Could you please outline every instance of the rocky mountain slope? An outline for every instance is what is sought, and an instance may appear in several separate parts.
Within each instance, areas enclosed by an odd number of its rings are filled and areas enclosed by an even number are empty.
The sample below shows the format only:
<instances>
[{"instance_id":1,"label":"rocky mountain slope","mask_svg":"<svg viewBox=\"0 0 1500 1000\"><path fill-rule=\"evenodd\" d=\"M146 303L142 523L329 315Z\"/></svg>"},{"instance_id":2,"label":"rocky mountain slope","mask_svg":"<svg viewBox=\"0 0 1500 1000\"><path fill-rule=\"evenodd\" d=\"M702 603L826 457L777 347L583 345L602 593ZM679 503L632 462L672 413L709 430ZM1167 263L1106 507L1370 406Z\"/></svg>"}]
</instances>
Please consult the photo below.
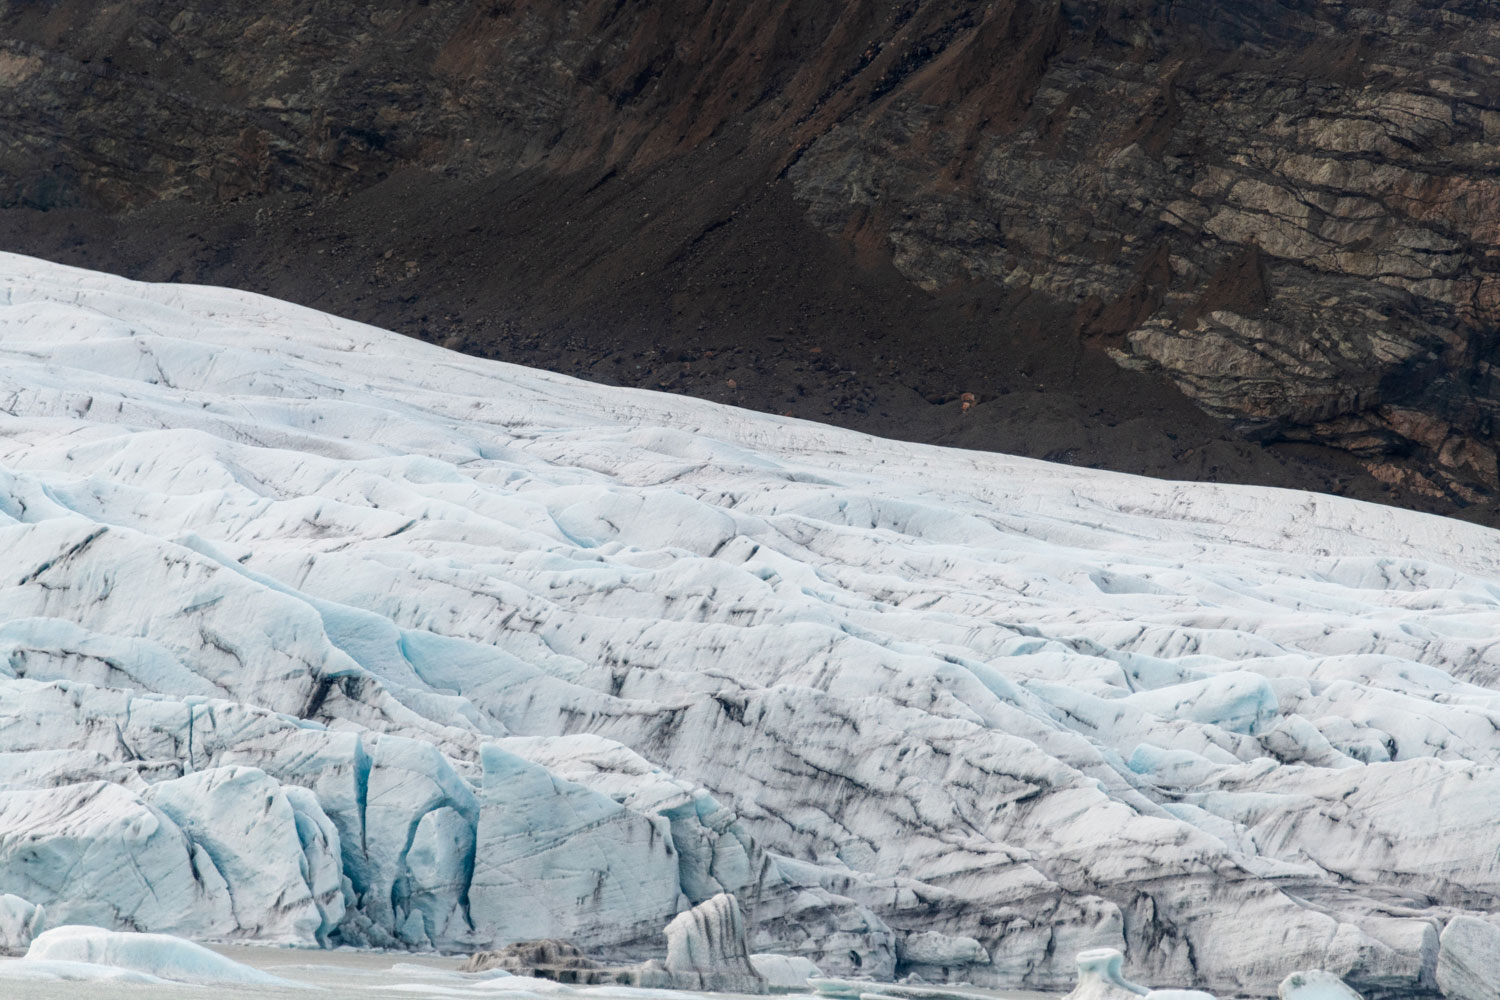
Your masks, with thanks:
<instances>
[{"instance_id":1,"label":"rocky mountain slope","mask_svg":"<svg viewBox=\"0 0 1500 1000\"><path fill-rule=\"evenodd\" d=\"M473 358L244 292L124 280L3 254L0 261L0 891L45 908L48 920L199 936L464 950L552 936L619 958L651 957L673 915L727 890L744 904L753 949L813 958L825 971L1065 989L1081 948L1122 947L1138 979L1268 996L1290 969L1327 968L1374 996L1432 995L1445 968L1465 967L1500 947L1500 670L1500 536L1489 528L1311 493L1150 480L990 454L918 446L675 396L595 385Z\"/></svg>"},{"instance_id":2,"label":"rocky mountain slope","mask_svg":"<svg viewBox=\"0 0 1500 1000\"><path fill-rule=\"evenodd\" d=\"M602 382L661 388L913 438L1172 476L1307 486L1496 521L1496 268L1500 199L1490 164L1500 124L1500 17L1489 4L1446 0L955 0L552 2L169 4L10 3L0 8L0 238L6 247L157 279L211 281L264 290L482 354L535 363Z\"/></svg>"}]
</instances>

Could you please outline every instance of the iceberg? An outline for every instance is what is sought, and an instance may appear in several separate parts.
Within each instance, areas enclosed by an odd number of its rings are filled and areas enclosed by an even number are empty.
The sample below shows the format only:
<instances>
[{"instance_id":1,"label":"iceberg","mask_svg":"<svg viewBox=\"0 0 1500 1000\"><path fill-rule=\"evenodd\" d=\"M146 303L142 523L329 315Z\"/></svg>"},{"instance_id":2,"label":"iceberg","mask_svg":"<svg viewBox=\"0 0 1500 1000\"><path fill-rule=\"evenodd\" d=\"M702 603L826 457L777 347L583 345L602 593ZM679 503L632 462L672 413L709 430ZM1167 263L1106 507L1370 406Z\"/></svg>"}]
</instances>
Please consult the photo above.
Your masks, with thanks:
<instances>
[{"instance_id":1,"label":"iceberg","mask_svg":"<svg viewBox=\"0 0 1500 1000\"><path fill-rule=\"evenodd\" d=\"M1279 984L1277 994L1280 1000L1362 1000L1361 996L1337 976L1323 970L1304 970L1291 973ZM1451 998L1456 995L1445 990L1444 995Z\"/></svg>"},{"instance_id":2,"label":"iceberg","mask_svg":"<svg viewBox=\"0 0 1500 1000\"><path fill-rule=\"evenodd\" d=\"M743 914L733 894L721 893L674 917L666 926L667 952L664 964L674 988L756 994L767 992L767 983L753 963L747 948Z\"/></svg>"},{"instance_id":3,"label":"iceberg","mask_svg":"<svg viewBox=\"0 0 1500 1000\"><path fill-rule=\"evenodd\" d=\"M1130 1000L1135 997L1146 996L1154 991L1123 978L1124 954L1116 948L1097 948L1080 952L1076 957L1078 981L1073 991L1067 995L1066 1000Z\"/></svg>"},{"instance_id":4,"label":"iceberg","mask_svg":"<svg viewBox=\"0 0 1500 1000\"><path fill-rule=\"evenodd\" d=\"M38 935L21 961L3 968L20 966L19 975L25 977L34 972L59 978L91 978L87 965L100 970L97 978L144 982L175 982L205 985L294 986L298 984L231 960L191 941L169 935L110 931L95 927L69 925L54 928Z\"/></svg>"},{"instance_id":5,"label":"iceberg","mask_svg":"<svg viewBox=\"0 0 1500 1000\"><path fill-rule=\"evenodd\" d=\"M0 955L20 955L26 952L35 936L41 933L46 923L46 912L44 908L13 894L0 894Z\"/></svg>"},{"instance_id":6,"label":"iceberg","mask_svg":"<svg viewBox=\"0 0 1500 1000\"><path fill-rule=\"evenodd\" d=\"M851 982L913 975L1040 991L1071 988L1077 951L1115 949L1136 977L1229 995L1272 996L1291 970L1319 968L1372 995L1452 989L1487 969L1464 929L1498 909L1500 873L1500 534L1478 526L1330 497L1251 487L1160 482L1008 457L913 445L662 394L599 386L459 354L241 291L145 284L0 253L0 769L0 891L39 906L52 923L216 939L473 951L556 937L619 964L662 959L667 923L724 892L740 902L748 952L797 959Z\"/></svg>"},{"instance_id":7,"label":"iceberg","mask_svg":"<svg viewBox=\"0 0 1500 1000\"><path fill-rule=\"evenodd\" d=\"M806 958L770 953L749 954L750 964L771 990L805 993L811 990L810 980L821 976L821 972L816 965Z\"/></svg>"}]
</instances>

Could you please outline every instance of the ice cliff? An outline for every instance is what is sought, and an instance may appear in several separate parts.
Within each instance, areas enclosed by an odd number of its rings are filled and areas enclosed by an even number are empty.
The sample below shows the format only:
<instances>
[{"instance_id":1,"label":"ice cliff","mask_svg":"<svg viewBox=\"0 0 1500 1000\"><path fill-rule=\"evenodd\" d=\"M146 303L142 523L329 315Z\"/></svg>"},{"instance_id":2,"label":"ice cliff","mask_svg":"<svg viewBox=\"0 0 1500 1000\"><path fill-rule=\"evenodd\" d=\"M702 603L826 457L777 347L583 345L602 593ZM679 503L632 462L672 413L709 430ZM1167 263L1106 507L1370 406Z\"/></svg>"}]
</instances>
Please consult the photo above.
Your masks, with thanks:
<instances>
[{"instance_id":1,"label":"ice cliff","mask_svg":"<svg viewBox=\"0 0 1500 1000\"><path fill-rule=\"evenodd\" d=\"M1291 969L1325 969L1376 995L1436 989L1440 934L1456 917L1484 930L1500 898L1500 534L1453 521L1289 491L1152 481L1010 458L908 445L665 395L597 386L475 359L246 293L153 286L0 254L0 892L44 909L47 921L195 936L465 949L554 936L623 960L660 956L672 917L725 891L743 906L751 950L807 957L831 974L913 972L1008 986L1068 988L1078 950L1121 948L1131 979L1270 995Z\"/></svg>"}]
</instances>

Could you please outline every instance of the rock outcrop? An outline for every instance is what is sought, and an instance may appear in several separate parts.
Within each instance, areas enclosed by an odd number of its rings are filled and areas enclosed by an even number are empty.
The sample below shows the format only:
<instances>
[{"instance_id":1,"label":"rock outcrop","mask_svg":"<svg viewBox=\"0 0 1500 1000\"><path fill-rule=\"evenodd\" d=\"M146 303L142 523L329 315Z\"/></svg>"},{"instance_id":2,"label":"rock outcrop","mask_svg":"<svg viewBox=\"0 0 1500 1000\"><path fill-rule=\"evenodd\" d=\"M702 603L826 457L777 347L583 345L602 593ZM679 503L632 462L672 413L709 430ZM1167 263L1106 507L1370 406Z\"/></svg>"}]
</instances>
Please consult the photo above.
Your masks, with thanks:
<instances>
[{"instance_id":1,"label":"rock outcrop","mask_svg":"<svg viewBox=\"0 0 1500 1000\"><path fill-rule=\"evenodd\" d=\"M523 2L258 4L252 9L152 1L112 6L0 3L0 199L11 246L199 281L258 274L268 287L481 352L521 359L538 350L528 324L567 344L537 355L566 370L886 430L1003 447L1008 436L1057 459L1127 466L1195 478L1273 477L1254 454L1174 441L1182 418L1081 402L1091 393L1183 394L1254 441L1322 445L1352 459L1322 484L1497 517L1495 332L1500 326L1500 197L1489 155L1500 132L1500 92L1489 67L1500 54L1500 15L1489 3L1398 0L1265 4L1239 0L1007 0L817 5L709 0ZM791 270L741 270L743 259L785 255L791 224L766 222L768 185L866 266L910 282L898 295L800 244ZM934 341L901 296L941 296L969 288L959 307L926 310L966 332ZM797 311L820 282L881 301L872 313ZM1105 425L1143 420L1107 441L1026 432L1031 423ZM1141 377L1112 382L1086 371L1106 354ZM1064 413L1032 412L1034 390L1069 400ZM1006 430L964 438L960 417ZM431 237L409 251L402 240L427 226ZM513 230L495 219L522 214L535 221Z\"/></svg>"}]
</instances>

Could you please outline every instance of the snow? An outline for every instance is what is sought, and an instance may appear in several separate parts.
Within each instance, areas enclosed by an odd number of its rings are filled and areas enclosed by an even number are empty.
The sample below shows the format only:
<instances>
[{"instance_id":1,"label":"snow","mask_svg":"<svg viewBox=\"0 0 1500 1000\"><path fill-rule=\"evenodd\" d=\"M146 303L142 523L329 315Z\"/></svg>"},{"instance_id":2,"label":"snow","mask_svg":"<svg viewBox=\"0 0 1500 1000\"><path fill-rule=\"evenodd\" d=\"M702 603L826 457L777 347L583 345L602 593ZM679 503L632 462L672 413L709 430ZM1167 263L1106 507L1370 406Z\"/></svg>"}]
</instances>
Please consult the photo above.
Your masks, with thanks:
<instances>
[{"instance_id":1,"label":"snow","mask_svg":"<svg viewBox=\"0 0 1500 1000\"><path fill-rule=\"evenodd\" d=\"M597 386L468 357L243 292L139 283L0 254L0 818L0 890L45 908L48 925L78 922L195 937L465 950L554 935L622 961L661 957L670 919L724 891L741 901L751 950L807 958L831 976L943 976L991 986L1069 989L1076 951L1113 947L1134 979L1268 997L1291 969L1322 969L1373 992L1432 990L1442 929L1500 908L1500 534L1460 522L1290 491L1153 481L1006 457L916 446L660 394Z\"/></svg>"}]
</instances>

